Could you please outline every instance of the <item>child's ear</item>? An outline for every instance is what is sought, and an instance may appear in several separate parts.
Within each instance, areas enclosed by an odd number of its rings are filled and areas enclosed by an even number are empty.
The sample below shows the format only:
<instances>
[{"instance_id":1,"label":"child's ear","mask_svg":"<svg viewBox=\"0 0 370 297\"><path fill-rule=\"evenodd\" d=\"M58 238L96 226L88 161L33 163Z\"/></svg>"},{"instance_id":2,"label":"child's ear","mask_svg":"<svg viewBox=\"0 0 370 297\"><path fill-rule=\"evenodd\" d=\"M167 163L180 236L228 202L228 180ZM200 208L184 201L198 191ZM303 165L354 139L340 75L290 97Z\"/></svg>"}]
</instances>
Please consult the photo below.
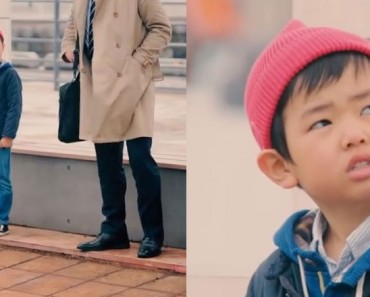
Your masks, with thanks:
<instances>
[{"instance_id":1,"label":"child's ear","mask_svg":"<svg viewBox=\"0 0 370 297\"><path fill-rule=\"evenodd\" d=\"M274 182L282 187L287 189L295 187L298 185L298 181L296 177L292 171L291 163L285 160L276 150L272 149L267 149L261 151L258 157L257 162L260 169L264 174Z\"/></svg>"}]
</instances>

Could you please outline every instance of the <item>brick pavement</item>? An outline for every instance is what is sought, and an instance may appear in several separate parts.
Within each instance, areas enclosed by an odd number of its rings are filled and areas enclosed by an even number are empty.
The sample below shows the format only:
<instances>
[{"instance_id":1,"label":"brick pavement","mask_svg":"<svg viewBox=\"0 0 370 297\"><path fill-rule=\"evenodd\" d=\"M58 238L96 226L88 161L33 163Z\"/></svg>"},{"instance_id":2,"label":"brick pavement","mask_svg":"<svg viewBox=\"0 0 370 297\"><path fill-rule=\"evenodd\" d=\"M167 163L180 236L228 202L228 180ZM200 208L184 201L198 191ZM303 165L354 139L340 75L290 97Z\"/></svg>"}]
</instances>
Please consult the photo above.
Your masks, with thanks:
<instances>
[{"instance_id":1,"label":"brick pavement","mask_svg":"<svg viewBox=\"0 0 370 297\"><path fill-rule=\"evenodd\" d=\"M184 275L164 271L136 269L117 264L91 261L89 259L36 252L11 248L0 245L0 297L39 297L43 296L56 297L101 297L105 296L118 297L186 297L186 280Z\"/></svg>"}]
</instances>

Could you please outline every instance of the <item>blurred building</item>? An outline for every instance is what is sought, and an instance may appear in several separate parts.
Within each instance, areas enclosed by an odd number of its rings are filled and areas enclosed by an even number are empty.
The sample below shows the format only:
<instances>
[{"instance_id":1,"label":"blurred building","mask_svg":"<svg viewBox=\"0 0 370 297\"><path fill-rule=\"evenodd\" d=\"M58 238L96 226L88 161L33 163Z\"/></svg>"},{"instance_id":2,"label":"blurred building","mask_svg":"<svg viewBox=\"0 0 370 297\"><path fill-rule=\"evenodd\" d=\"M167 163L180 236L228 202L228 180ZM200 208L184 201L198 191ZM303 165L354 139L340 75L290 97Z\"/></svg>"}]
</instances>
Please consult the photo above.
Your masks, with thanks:
<instances>
[{"instance_id":1,"label":"blurred building","mask_svg":"<svg viewBox=\"0 0 370 297\"><path fill-rule=\"evenodd\" d=\"M289 19L294 18L298 19L310 26L318 26L322 25L340 28L360 35L366 38L370 38L370 26L368 15L370 8L370 1L364 0L347 1L343 0L314 0L310 1L300 0L281 0L277 2L273 0L188 0L189 11L188 15L189 25L189 79L194 86L217 88L223 95L224 102L227 107L235 107L237 111L242 107L245 82L246 78L253 63L260 52Z\"/></svg>"},{"instance_id":2,"label":"blurred building","mask_svg":"<svg viewBox=\"0 0 370 297\"><path fill-rule=\"evenodd\" d=\"M58 39L62 37L65 25L70 13L72 1L61 0L50 0L49 2L20 0L11 0L12 36L12 49L20 57L21 53L30 57L36 55L41 58L52 55L54 48L53 40L57 34ZM164 6L170 18L173 28L173 34L170 46L162 52L161 57L165 58L186 59L186 29L186 0L162 0ZM58 32L56 32L55 21L59 21L59 27ZM56 10L55 1L58 1L60 7ZM30 38L35 38L39 40L30 40ZM50 39L49 41L41 39Z\"/></svg>"}]
</instances>

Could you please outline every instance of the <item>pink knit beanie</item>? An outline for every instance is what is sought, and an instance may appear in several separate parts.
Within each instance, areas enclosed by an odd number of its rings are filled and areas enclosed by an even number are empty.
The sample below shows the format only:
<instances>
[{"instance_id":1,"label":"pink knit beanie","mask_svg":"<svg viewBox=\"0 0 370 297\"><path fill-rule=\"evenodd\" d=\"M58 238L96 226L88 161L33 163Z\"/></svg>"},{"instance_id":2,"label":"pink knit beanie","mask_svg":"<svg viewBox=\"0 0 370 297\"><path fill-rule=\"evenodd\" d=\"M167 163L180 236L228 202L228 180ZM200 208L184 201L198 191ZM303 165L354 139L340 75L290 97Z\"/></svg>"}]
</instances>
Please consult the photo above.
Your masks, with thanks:
<instances>
[{"instance_id":1,"label":"pink knit beanie","mask_svg":"<svg viewBox=\"0 0 370 297\"><path fill-rule=\"evenodd\" d=\"M245 91L245 107L252 131L259 145L263 149L271 148L271 141L270 134L272 122L278 102L283 92L294 76L309 64L315 60L323 56L334 52L345 51L354 51L363 53L370 56L370 42L356 35L333 28L321 27L306 27L302 22L295 20L291 20L286 26L274 39L261 54L254 64L249 75Z\"/></svg>"}]
</instances>

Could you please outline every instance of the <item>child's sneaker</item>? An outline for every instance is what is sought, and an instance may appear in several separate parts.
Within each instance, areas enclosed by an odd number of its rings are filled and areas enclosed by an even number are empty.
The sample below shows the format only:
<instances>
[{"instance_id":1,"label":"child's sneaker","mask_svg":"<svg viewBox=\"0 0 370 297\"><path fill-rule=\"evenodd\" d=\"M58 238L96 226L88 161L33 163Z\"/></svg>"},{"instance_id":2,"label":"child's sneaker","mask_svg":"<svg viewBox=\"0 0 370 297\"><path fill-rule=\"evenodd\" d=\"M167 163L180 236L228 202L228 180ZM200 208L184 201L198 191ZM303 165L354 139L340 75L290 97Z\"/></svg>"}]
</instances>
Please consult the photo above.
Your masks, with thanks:
<instances>
[{"instance_id":1,"label":"child's sneaker","mask_svg":"<svg viewBox=\"0 0 370 297\"><path fill-rule=\"evenodd\" d=\"M8 225L0 225L0 236L1 236L5 235L9 233L9 230Z\"/></svg>"}]
</instances>

